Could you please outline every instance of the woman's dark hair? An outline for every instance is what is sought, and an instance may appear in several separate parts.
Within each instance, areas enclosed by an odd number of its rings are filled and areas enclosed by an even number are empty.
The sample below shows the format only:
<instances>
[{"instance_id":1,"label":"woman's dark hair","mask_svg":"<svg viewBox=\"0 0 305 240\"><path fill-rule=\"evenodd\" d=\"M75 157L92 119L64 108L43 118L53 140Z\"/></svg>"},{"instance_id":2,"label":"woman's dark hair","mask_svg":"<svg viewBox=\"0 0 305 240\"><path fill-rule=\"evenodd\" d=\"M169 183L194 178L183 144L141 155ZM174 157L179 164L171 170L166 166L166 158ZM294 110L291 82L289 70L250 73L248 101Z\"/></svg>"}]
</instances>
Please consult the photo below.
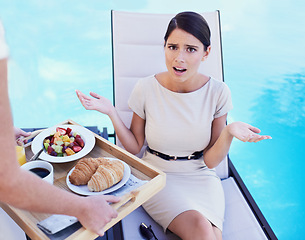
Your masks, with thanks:
<instances>
[{"instance_id":1,"label":"woman's dark hair","mask_svg":"<svg viewBox=\"0 0 305 240\"><path fill-rule=\"evenodd\" d=\"M192 35L202 42L204 46L204 48L205 52L210 45L210 29L207 22L206 21L200 14L193 12L182 12L177 14L174 18L172 18L168 26L166 33L164 37L165 43L167 42L169 36L172 32L173 30L177 28L185 31Z\"/></svg>"}]
</instances>

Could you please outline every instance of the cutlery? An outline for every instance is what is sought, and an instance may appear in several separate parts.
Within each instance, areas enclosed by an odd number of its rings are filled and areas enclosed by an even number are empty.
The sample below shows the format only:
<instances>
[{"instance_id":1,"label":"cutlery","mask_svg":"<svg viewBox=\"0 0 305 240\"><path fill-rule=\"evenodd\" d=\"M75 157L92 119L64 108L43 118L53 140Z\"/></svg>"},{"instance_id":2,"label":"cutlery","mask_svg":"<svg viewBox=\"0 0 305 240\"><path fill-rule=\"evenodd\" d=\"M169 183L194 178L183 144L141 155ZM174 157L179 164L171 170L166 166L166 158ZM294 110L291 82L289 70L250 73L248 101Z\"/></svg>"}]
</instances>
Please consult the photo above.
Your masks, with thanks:
<instances>
[{"instance_id":1,"label":"cutlery","mask_svg":"<svg viewBox=\"0 0 305 240\"><path fill-rule=\"evenodd\" d=\"M34 161L37 160L40 155L43 151L43 148L40 150L33 156L31 158L29 161L30 163L30 161Z\"/></svg>"},{"instance_id":2,"label":"cutlery","mask_svg":"<svg viewBox=\"0 0 305 240\"><path fill-rule=\"evenodd\" d=\"M38 135L38 134L44 130L46 129L38 129L40 130L33 131L30 136L26 137L23 139L21 140L28 140L33 138Z\"/></svg>"}]
</instances>

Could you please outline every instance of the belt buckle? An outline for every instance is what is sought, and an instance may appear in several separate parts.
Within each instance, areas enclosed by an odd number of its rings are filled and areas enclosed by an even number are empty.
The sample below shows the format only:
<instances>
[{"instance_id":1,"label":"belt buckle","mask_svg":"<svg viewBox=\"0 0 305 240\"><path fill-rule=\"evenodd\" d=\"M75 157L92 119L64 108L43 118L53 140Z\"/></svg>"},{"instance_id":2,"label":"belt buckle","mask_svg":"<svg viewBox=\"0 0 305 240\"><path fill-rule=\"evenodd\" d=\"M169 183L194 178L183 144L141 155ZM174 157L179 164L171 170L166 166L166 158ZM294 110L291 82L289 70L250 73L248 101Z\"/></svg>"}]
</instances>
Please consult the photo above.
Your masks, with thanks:
<instances>
[{"instance_id":1,"label":"belt buckle","mask_svg":"<svg viewBox=\"0 0 305 240\"><path fill-rule=\"evenodd\" d=\"M187 158L189 161L192 157L196 156L192 154L188 156Z\"/></svg>"},{"instance_id":2,"label":"belt buckle","mask_svg":"<svg viewBox=\"0 0 305 240\"><path fill-rule=\"evenodd\" d=\"M156 152L154 151L153 151L151 151L152 154L156 156L160 155Z\"/></svg>"},{"instance_id":3,"label":"belt buckle","mask_svg":"<svg viewBox=\"0 0 305 240\"><path fill-rule=\"evenodd\" d=\"M172 161L176 161L177 160L177 156L171 155L169 155L170 159L168 160Z\"/></svg>"}]
</instances>

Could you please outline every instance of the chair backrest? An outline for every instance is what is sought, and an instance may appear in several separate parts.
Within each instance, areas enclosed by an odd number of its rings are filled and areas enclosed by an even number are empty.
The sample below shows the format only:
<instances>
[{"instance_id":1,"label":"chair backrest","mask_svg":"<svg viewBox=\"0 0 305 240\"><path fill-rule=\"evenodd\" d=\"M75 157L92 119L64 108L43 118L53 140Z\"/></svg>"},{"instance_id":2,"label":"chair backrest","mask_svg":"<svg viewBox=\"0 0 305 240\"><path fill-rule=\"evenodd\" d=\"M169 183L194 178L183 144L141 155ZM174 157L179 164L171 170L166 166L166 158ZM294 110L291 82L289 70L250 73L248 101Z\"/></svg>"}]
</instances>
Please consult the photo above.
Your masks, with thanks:
<instances>
[{"instance_id":1,"label":"chair backrest","mask_svg":"<svg viewBox=\"0 0 305 240\"><path fill-rule=\"evenodd\" d=\"M171 14L153 14L112 11L112 37L113 59L114 102L117 111L125 124L129 127L132 119L132 112L129 108L127 103L131 92L136 82L141 78L161 72L166 70L164 54L164 37L169 21L175 15ZM223 82L223 73L222 54L220 28L219 11L207 12L202 14L208 23L211 31L211 51L207 60L202 63L199 69L200 72L219 80ZM228 178L228 163L226 158L216 169L217 173L220 178ZM120 146L122 145L117 138L116 143ZM143 153L143 148L139 156Z\"/></svg>"}]
</instances>

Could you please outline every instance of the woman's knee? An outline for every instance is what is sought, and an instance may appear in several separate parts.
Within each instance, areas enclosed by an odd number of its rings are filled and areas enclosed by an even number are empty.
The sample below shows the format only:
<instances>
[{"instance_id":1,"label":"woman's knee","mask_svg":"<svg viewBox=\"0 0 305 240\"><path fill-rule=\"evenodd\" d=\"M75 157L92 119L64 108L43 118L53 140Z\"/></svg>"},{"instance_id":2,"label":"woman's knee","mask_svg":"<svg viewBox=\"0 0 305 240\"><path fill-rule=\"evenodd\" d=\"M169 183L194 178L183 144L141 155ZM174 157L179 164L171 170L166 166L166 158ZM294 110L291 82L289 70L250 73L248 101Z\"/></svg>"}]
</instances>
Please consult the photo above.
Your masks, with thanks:
<instances>
[{"instance_id":1,"label":"woman's knee","mask_svg":"<svg viewBox=\"0 0 305 240\"><path fill-rule=\"evenodd\" d=\"M170 230L176 234L184 240L191 239L193 240L198 239L207 239L211 240L212 239L216 239L214 233L212 224L200 213L198 211L190 210L192 211L187 211L177 216L168 227L169 229Z\"/></svg>"},{"instance_id":2,"label":"woman's knee","mask_svg":"<svg viewBox=\"0 0 305 240\"><path fill-rule=\"evenodd\" d=\"M203 236L206 237L201 239L214 239L215 237L215 236L212 224L203 216L199 213L198 213L195 218L193 224L193 231L195 231L199 236Z\"/></svg>"}]
</instances>

